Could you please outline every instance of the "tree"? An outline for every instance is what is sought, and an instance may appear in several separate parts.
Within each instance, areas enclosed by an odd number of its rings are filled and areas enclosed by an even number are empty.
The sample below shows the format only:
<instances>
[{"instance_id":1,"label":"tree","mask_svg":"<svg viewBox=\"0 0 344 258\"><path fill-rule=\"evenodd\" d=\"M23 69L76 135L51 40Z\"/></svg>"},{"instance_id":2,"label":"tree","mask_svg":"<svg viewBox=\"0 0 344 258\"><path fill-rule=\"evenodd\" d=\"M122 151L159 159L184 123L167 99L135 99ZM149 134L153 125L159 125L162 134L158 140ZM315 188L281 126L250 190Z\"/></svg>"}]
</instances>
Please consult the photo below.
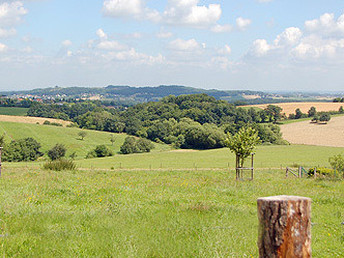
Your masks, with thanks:
<instances>
[{"instance_id":1,"label":"tree","mask_svg":"<svg viewBox=\"0 0 344 258\"><path fill-rule=\"evenodd\" d=\"M265 110L269 117L269 122L273 122L276 123L277 121L277 120L281 119L281 114L282 108L278 106L274 105L268 105L266 109L265 107Z\"/></svg>"},{"instance_id":2,"label":"tree","mask_svg":"<svg viewBox=\"0 0 344 258\"><path fill-rule=\"evenodd\" d=\"M308 113L308 117L314 117L317 113L316 109L313 105L309 110Z\"/></svg>"},{"instance_id":3,"label":"tree","mask_svg":"<svg viewBox=\"0 0 344 258\"><path fill-rule=\"evenodd\" d=\"M87 132L83 131L80 131L78 134L79 137L80 135L81 140L85 140L83 139L87 136Z\"/></svg>"},{"instance_id":4,"label":"tree","mask_svg":"<svg viewBox=\"0 0 344 258\"><path fill-rule=\"evenodd\" d=\"M320 123L321 122L323 122L328 123L326 122L330 121L331 117L329 113L322 113L319 118Z\"/></svg>"},{"instance_id":5,"label":"tree","mask_svg":"<svg viewBox=\"0 0 344 258\"><path fill-rule=\"evenodd\" d=\"M252 128L250 127L245 128L243 127L234 136L227 134L226 144L229 149L236 154L237 164L241 169L243 167L245 159L250 156L255 147L261 142L257 132Z\"/></svg>"},{"instance_id":6,"label":"tree","mask_svg":"<svg viewBox=\"0 0 344 258\"><path fill-rule=\"evenodd\" d=\"M104 145L97 145L95 149L91 151L87 154L86 158L90 158L103 157L113 156L113 152Z\"/></svg>"},{"instance_id":7,"label":"tree","mask_svg":"<svg viewBox=\"0 0 344 258\"><path fill-rule=\"evenodd\" d=\"M301 110L298 108L295 110L295 119L299 119L302 118L303 114Z\"/></svg>"},{"instance_id":8,"label":"tree","mask_svg":"<svg viewBox=\"0 0 344 258\"><path fill-rule=\"evenodd\" d=\"M3 161L13 162L28 161L33 161L37 160L37 158L43 155L43 153L39 151L39 150L41 146L36 140L30 137L28 138L22 139L15 141L16 140L11 141L11 143L6 146L5 147L4 152Z\"/></svg>"},{"instance_id":9,"label":"tree","mask_svg":"<svg viewBox=\"0 0 344 258\"><path fill-rule=\"evenodd\" d=\"M47 154L48 154L49 158L52 160L56 160L61 158L65 156L66 152L66 147L62 144L56 144L53 148L49 150Z\"/></svg>"},{"instance_id":10,"label":"tree","mask_svg":"<svg viewBox=\"0 0 344 258\"><path fill-rule=\"evenodd\" d=\"M111 142L113 146L114 142L115 144L116 138L112 133L110 137L110 142Z\"/></svg>"},{"instance_id":11,"label":"tree","mask_svg":"<svg viewBox=\"0 0 344 258\"><path fill-rule=\"evenodd\" d=\"M329 158L329 162L334 170L338 171L343 173L343 178L344 176L344 159L342 155L340 154L334 156Z\"/></svg>"},{"instance_id":12,"label":"tree","mask_svg":"<svg viewBox=\"0 0 344 258\"><path fill-rule=\"evenodd\" d=\"M339 113L344 113L344 109L343 106L340 106L339 111Z\"/></svg>"}]
</instances>

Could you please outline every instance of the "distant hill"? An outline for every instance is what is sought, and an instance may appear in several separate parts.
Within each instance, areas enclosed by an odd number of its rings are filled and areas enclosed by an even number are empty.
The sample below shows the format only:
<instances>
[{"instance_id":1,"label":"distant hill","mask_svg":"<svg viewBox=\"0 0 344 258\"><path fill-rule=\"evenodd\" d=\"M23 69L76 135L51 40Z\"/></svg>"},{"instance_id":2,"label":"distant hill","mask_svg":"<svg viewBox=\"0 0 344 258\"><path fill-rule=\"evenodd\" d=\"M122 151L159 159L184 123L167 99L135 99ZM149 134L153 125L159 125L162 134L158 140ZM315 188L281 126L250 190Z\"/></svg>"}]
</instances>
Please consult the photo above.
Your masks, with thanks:
<instances>
[{"instance_id":1,"label":"distant hill","mask_svg":"<svg viewBox=\"0 0 344 258\"><path fill-rule=\"evenodd\" d=\"M155 87L142 87L120 86L110 85L106 87L61 87L57 86L48 88L41 88L23 91L16 91L0 92L3 97L36 99L40 98L44 100L55 99L55 100L66 99L85 99L114 101L121 104L133 104L151 101L157 101L164 97L171 95L179 96L180 95L205 93L218 99L225 100L232 103L236 102L239 104L255 104L274 103L293 102L316 101L331 101L333 98L333 94L309 93L300 93L296 92L286 93L272 93L260 91L242 90L223 90L209 89L211 90L175 85L163 85Z\"/></svg>"},{"instance_id":2,"label":"distant hill","mask_svg":"<svg viewBox=\"0 0 344 258\"><path fill-rule=\"evenodd\" d=\"M156 101L166 96L173 95L178 96L188 94L197 94L204 93L214 97L217 99L222 99L234 102L235 101L243 101L247 99L254 98L260 99L273 95L259 91L240 90L226 91L213 89L209 90L183 86L171 85L169 86L163 85L155 87L142 87L120 86L109 85L109 86L101 88L79 87L71 87L65 88L59 87L43 88L24 91L20 91L0 92L0 95L12 97L16 96L18 97L33 96L41 98L86 98L108 100L129 100L139 102Z\"/></svg>"}]
</instances>

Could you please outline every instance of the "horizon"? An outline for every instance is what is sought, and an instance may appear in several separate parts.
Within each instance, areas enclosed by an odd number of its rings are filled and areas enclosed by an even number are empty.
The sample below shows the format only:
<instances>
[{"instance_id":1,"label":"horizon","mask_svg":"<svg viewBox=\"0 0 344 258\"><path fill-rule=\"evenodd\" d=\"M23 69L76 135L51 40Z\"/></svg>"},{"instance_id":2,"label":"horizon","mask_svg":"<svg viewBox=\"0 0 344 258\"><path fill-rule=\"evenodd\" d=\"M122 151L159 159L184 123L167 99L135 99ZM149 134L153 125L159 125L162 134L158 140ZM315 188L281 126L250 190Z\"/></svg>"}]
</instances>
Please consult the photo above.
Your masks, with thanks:
<instances>
[{"instance_id":1,"label":"horizon","mask_svg":"<svg viewBox=\"0 0 344 258\"><path fill-rule=\"evenodd\" d=\"M0 91L25 90L39 88L46 88L50 85L95 85L86 87L105 87L99 85L129 85L133 87L144 87L141 85L183 85L203 89L234 90L246 90L270 92L321 92L340 92L343 87L342 70L344 55L344 5L342 1L332 0L325 2L301 1L257 0L230 1L208 0L166 0L162 1L140 0L104 0L95 2L58 0L0 0Z\"/></svg>"}]
</instances>

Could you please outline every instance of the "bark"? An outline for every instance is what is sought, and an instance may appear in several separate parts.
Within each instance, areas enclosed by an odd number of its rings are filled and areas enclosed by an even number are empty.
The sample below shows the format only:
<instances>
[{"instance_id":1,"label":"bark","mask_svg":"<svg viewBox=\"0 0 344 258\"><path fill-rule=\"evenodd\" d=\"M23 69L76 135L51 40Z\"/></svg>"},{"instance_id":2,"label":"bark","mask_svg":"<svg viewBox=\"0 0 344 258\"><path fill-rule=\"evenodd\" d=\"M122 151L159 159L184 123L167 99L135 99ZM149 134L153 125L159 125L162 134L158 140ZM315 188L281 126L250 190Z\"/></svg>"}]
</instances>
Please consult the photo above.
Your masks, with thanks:
<instances>
[{"instance_id":1,"label":"bark","mask_svg":"<svg viewBox=\"0 0 344 258\"><path fill-rule=\"evenodd\" d=\"M260 257L283 257L287 258L292 257L311 257L311 199L303 197L291 196L275 196L273 197L259 198L257 201L258 206L259 230L259 235L258 244Z\"/></svg>"}]
</instances>

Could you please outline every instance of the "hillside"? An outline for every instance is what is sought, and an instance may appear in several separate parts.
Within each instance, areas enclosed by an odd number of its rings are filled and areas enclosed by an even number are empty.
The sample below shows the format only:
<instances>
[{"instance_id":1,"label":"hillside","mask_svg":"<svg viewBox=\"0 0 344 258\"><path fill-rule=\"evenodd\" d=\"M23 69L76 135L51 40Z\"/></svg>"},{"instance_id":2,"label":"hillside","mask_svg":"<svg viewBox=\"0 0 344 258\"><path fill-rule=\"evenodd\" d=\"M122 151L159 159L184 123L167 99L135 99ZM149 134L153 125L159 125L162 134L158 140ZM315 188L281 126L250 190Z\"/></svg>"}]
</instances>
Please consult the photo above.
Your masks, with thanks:
<instances>
[{"instance_id":1,"label":"hillside","mask_svg":"<svg viewBox=\"0 0 344 258\"><path fill-rule=\"evenodd\" d=\"M42 146L41 150L45 153L57 143L64 144L67 148L67 156L76 151L77 159L83 159L90 150L94 149L97 145L104 144L116 153L118 153L122 144L127 136L126 134L113 134L116 139L114 145L111 144L110 139L111 133L91 130L84 130L88 133L84 140L80 140L78 133L82 130L77 128L69 128L46 125L12 122L0 122L0 135L5 133L7 141L21 139L21 138L32 137L38 141ZM155 147L153 151L168 150L171 148L167 145L159 144L154 143Z\"/></svg>"}]
</instances>

